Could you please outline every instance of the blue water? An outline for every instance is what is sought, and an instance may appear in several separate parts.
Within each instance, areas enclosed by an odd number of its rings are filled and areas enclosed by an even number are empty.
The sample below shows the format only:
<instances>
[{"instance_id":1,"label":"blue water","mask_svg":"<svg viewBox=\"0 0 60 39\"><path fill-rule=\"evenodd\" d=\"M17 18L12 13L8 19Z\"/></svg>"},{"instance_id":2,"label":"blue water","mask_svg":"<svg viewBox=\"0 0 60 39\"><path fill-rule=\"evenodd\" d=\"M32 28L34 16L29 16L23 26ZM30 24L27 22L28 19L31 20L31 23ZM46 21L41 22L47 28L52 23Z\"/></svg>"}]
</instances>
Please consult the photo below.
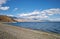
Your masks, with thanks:
<instances>
[{"instance_id":1,"label":"blue water","mask_svg":"<svg viewBox=\"0 0 60 39\"><path fill-rule=\"evenodd\" d=\"M36 30L40 30L48 32L59 33L60 33L60 22L18 22L16 23L8 23L8 24L21 27L28 28Z\"/></svg>"}]
</instances>

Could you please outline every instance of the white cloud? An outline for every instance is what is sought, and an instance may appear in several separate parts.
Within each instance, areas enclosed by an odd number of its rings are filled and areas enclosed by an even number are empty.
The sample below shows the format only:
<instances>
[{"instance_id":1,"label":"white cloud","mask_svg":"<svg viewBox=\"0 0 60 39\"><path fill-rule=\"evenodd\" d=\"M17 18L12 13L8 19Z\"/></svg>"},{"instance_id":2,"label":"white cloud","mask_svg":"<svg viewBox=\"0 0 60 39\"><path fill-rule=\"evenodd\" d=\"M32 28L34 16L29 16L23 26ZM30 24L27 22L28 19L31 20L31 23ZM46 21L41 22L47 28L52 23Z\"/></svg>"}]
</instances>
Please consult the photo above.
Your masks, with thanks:
<instances>
[{"instance_id":1,"label":"white cloud","mask_svg":"<svg viewBox=\"0 0 60 39\"><path fill-rule=\"evenodd\" d=\"M0 0L0 5L5 4L7 1L8 0Z\"/></svg>"},{"instance_id":2,"label":"white cloud","mask_svg":"<svg viewBox=\"0 0 60 39\"><path fill-rule=\"evenodd\" d=\"M60 8L53 8L51 9L43 10L41 11L35 10L32 12L25 13L19 14L17 15L20 17L28 19L32 19L35 18L39 20L40 19L46 19L50 17L48 16L51 16L55 14L60 14Z\"/></svg>"},{"instance_id":3,"label":"white cloud","mask_svg":"<svg viewBox=\"0 0 60 39\"><path fill-rule=\"evenodd\" d=\"M25 15L25 13L21 14L17 14L20 16L33 16L34 14L34 16L39 14L41 12L34 10L36 11L26 13Z\"/></svg>"},{"instance_id":4,"label":"white cloud","mask_svg":"<svg viewBox=\"0 0 60 39\"><path fill-rule=\"evenodd\" d=\"M19 10L17 9L19 8L14 8L14 10L13 11Z\"/></svg>"},{"instance_id":5,"label":"white cloud","mask_svg":"<svg viewBox=\"0 0 60 39\"><path fill-rule=\"evenodd\" d=\"M60 14L60 8L52 8L54 9L49 9L41 11L44 13L47 13L49 15Z\"/></svg>"},{"instance_id":6,"label":"white cloud","mask_svg":"<svg viewBox=\"0 0 60 39\"><path fill-rule=\"evenodd\" d=\"M51 19L48 20L52 21L56 21L60 22L60 18L55 18Z\"/></svg>"},{"instance_id":7,"label":"white cloud","mask_svg":"<svg viewBox=\"0 0 60 39\"><path fill-rule=\"evenodd\" d=\"M7 10L11 7L4 6L6 7L1 6L4 4L9 0L0 0L0 10Z\"/></svg>"},{"instance_id":8,"label":"white cloud","mask_svg":"<svg viewBox=\"0 0 60 39\"><path fill-rule=\"evenodd\" d=\"M20 14L18 14L18 16L28 19L32 19L33 21L34 18L39 19L48 18L48 16L43 14L39 11L35 10L36 11L31 12L24 14L26 13Z\"/></svg>"},{"instance_id":9,"label":"white cloud","mask_svg":"<svg viewBox=\"0 0 60 39\"><path fill-rule=\"evenodd\" d=\"M9 14L0 13L0 15L4 15L13 17L15 15Z\"/></svg>"},{"instance_id":10,"label":"white cloud","mask_svg":"<svg viewBox=\"0 0 60 39\"><path fill-rule=\"evenodd\" d=\"M9 16L13 17L15 15L8 14L10 15L6 15Z\"/></svg>"},{"instance_id":11,"label":"white cloud","mask_svg":"<svg viewBox=\"0 0 60 39\"><path fill-rule=\"evenodd\" d=\"M0 10L7 10L11 7L6 7L8 6L4 7L0 7Z\"/></svg>"}]
</instances>

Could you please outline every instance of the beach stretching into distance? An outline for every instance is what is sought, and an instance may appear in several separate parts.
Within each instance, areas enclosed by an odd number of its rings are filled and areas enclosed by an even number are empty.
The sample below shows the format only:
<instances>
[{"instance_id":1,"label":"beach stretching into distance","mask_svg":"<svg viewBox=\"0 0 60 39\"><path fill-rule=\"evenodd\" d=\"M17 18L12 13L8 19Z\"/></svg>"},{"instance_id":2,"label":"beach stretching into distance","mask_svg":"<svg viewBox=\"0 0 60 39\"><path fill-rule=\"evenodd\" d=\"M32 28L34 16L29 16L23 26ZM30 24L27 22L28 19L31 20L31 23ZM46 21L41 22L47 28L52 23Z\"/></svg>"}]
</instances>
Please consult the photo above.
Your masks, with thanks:
<instances>
[{"instance_id":1,"label":"beach stretching into distance","mask_svg":"<svg viewBox=\"0 0 60 39\"><path fill-rule=\"evenodd\" d=\"M39 31L28 29L23 28L10 25L0 23L0 39L60 39L60 35L56 34L50 33Z\"/></svg>"}]
</instances>

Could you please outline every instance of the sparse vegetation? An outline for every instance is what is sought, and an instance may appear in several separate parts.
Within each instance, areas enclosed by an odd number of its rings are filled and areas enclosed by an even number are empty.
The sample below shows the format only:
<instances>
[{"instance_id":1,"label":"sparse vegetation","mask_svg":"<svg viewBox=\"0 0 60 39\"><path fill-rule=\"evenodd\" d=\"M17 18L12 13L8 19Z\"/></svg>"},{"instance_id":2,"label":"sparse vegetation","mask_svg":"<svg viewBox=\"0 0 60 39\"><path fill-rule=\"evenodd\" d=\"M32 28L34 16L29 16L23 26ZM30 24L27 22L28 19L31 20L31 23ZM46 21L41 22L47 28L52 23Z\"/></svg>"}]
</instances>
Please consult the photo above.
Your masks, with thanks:
<instances>
[{"instance_id":1,"label":"sparse vegetation","mask_svg":"<svg viewBox=\"0 0 60 39\"><path fill-rule=\"evenodd\" d=\"M0 39L18 39L16 37L7 32L3 31L0 30Z\"/></svg>"},{"instance_id":2,"label":"sparse vegetation","mask_svg":"<svg viewBox=\"0 0 60 39\"><path fill-rule=\"evenodd\" d=\"M17 22L15 20L9 17L4 15L0 15L0 22Z\"/></svg>"}]
</instances>

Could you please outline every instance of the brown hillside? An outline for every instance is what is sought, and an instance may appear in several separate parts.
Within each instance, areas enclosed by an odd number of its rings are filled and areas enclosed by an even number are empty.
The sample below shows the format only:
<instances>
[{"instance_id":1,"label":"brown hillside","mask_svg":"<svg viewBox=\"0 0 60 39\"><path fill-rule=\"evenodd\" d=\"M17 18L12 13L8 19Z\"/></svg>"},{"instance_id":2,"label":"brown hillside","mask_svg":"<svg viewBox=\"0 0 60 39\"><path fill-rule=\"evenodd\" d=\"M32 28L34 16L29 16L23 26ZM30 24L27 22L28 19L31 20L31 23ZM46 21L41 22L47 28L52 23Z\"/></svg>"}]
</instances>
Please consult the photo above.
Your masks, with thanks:
<instances>
[{"instance_id":1,"label":"brown hillside","mask_svg":"<svg viewBox=\"0 0 60 39\"><path fill-rule=\"evenodd\" d=\"M15 20L13 20L13 19L9 17L4 15L0 15L0 21L3 22L15 22Z\"/></svg>"}]
</instances>

